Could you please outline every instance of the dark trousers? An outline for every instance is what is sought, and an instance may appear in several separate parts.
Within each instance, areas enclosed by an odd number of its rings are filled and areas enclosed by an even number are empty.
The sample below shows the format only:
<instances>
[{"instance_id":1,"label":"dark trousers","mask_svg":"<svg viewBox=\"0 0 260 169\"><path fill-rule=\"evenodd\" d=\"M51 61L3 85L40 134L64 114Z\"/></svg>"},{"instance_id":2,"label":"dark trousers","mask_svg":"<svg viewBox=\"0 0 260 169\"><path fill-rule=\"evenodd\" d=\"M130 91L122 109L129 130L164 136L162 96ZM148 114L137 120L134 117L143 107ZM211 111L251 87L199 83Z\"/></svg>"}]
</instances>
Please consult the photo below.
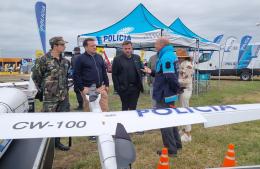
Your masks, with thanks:
<instances>
[{"instance_id":1,"label":"dark trousers","mask_svg":"<svg viewBox=\"0 0 260 169\"><path fill-rule=\"evenodd\" d=\"M70 107L69 98L67 97L66 96L65 100L56 102L43 102L43 111L46 112L68 112L70 111ZM60 143L60 139L61 138L57 137L55 139L55 146L60 145L58 144L62 144Z\"/></svg>"},{"instance_id":2,"label":"dark trousers","mask_svg":"<svg viewBox=\"0 0 260 169\"><path fill-rule=\"evenodd\" d=\"M136 86L131 86L127 89L129 90L124 91L120 91L119 94L121 100L122 106L122 111L129 110L136 110L138 100L140 93L140 89Z\"/></svg>"},{"instance_id":3,"label":"dark trousers","mask_svg":"<svg viewBox=\"0 0 260 169\"><path fill-rule=\"evenodd\" d=\"M161 129L161 133L163 142L163 144L167 149L168 147L168 152L171 154L177 154L177 150L182 148L182 145L178 129L177 127L172 127L168 128L165 128ZM169 107L166 103L162 102L156 102L156 108L169 108Z\"/></svg>"},{"instance_id":4,"label":"dark trousers","mask_svg":"<svg viewBox=\"0 0 260 169\"><path fill-rule=\"evenodd\" d=\"M83 100L82 96L80 92L81 91L75 88L74 89L75 94L76 92L76 97L78 102L78 106L79 108L83 108Z\"/></svg>"},{"instance_id":5,"label":"dark trousers","mask_svg":"<svg viewBox=\"0 0 260 169\"><path fill-rule=\"evenodd\" d=\"M70 111L70 107L69 98L68 96L62 101L49 101L43 100L43 107L42 111L45 112L68 112Z\"/></svg>"},{"instance_id":6,"label":"dark trousers","mask_svg":"<svg viewBox=\"0 0 260 169\"><path fill-rule=\"evenodd\" d=\"M63 101L60 101L57 106L56 111L57 112L70 112L70 105L68 97ZM55 145L58 146L56 145L61 144L59 136L58 138L55 138Z\"/></svg>"}]
</instances>

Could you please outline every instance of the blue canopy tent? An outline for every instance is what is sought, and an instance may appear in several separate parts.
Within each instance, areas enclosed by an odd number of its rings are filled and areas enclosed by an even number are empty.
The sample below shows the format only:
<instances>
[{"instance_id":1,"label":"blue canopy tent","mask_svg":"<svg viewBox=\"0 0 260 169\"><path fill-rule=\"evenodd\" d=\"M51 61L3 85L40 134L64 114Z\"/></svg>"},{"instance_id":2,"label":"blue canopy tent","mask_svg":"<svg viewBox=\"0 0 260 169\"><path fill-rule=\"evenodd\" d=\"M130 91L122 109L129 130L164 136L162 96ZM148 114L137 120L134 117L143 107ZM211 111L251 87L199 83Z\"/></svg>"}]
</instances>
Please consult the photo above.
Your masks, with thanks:
<instances>
[{"instance_id":1,"label":"blue canopy tent","mask_svg":"<svg viewBox=\"0 0 260 169\"><path fill-rule=\"evenodd\" d=\"M202 42L210 42L210 41L203 38L193 32L182 22L180 18L178 18L168 27L171 29L175 32L181 35L191 38L199 39Z\"/></svg>"},{"instance_id":2,"label":"blue canopy tent","mask_svg":"<svg viewBox=\"0 0 260 169\"><path fill-rule=\"evenodd\" d=\"M96 32L90 33L82 34L78 36L78 41L79 45L82 45L82 42L85 38L90 37L94 38L97 42L98 46L111 47L120 47L122 42L126 40L131 40L135 49L146 48L152 48L156 39L162 36L165 36L169 38L171 43L176 46L180 46L195 47L196 45L196 40L179 34L175 34L171 29L160 21L147 10L143 5L144 4L139 4L136 8L125 17L116 23L106 28Z\"/></svg>"},{"instance_id":3,"label":"blue canopy tent","mask_svg":"<svg viewBox=\"0 0 260 169\"><path fill-rule=\"evenodd\" d=\"M178 18L168 27L175 33L186 37L191 38L198 40L199 46L200 49L211 50L219 50L219 45L208 40L204 38L203 38L196 34L192 31L182 22L180 18Z\"/></svg>"}]
</instances>

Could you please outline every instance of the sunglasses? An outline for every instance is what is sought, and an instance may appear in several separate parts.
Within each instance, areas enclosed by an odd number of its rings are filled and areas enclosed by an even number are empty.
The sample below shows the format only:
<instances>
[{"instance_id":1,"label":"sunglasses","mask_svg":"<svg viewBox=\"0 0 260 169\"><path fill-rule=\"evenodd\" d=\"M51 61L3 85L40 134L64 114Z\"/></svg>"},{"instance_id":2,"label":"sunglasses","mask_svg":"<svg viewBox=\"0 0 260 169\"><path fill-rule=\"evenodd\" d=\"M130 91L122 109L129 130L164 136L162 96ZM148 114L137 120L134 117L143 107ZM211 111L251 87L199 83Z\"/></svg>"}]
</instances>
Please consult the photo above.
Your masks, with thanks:
<instances>
[{"instance_id":1,"label":"sunglasses","mask_svg":"<svg viewBox=\"0 0 260 169\"><path fill-rule=\"evenodd\" d=\"M54 44L58 46L60 45L61 46L65 46L65 44Z\"/></svg>"}]
</instances>

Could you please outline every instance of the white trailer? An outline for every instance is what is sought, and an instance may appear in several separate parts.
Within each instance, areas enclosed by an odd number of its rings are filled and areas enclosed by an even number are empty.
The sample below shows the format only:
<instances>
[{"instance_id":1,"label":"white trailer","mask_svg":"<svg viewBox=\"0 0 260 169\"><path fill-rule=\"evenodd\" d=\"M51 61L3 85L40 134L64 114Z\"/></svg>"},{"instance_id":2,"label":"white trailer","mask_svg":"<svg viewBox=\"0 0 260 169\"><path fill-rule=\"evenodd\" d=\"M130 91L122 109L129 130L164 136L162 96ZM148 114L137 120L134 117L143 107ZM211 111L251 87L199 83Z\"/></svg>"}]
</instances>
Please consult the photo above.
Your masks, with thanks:
<instances>
[{"instance_id":1,"label":"white trailer","mask_svg":"<svg viewBox=\"0 0 260 169\"><path fill-rule=\"evenodd\" d=\"M240 45L236 43L234 39L228 44L222 46L220 52L217 51L213 52L204 52L200 55L197 66L200 73L208 73L212 76L240 76L240 80L251 80L252 77L256 75L260 75L260 52L259 54L260 47L260 43L246 45L242 42L243 38L242 39Z\"/></svg>"}]
</instances>

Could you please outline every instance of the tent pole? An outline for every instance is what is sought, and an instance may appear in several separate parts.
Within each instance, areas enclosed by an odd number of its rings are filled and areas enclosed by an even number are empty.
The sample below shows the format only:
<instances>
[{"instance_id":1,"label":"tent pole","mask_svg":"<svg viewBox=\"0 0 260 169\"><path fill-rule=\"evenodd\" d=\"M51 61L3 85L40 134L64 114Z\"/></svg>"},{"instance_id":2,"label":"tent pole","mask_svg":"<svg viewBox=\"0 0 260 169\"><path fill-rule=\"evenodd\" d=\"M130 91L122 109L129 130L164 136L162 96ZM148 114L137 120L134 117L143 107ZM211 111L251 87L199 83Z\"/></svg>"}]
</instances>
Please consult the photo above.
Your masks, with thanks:
<instances>
[{"instance_id":1,"label":"tent pole","mask_svg":"<svg viewBox=\"0 0 260 169\"><path fill-rule=\"evenodd\" d=\"M223 49L222 57L221 61L222 59L221 64L222 65L220 65L222 69L222 67L225 53L225 49ZM221 46L219 52L220 58L221 56ZM220 70L219 77L220 75L221 77L221 72ZM219 78L220 81L220 77Z\"/></svg>"},{"instance_id":2,"label":"tent pole","mask_svg":"<svg viewBox=\"0 0 260 169\"><path fill-rule=\"evenodd\" d=\"M220 56L221 58L220 53L221 53L219 49L219 53L218 51L219 55L219 73L218 77L219 75L218 80L218 88L220 88L220 79L221 73L221 69L222 65L221 67L222 63L220 61ZM222 59L223 61L223 56Z\"/></svg>"},{"instance_id":3,"label":"tent pole","mask_svg":"<svg viewBox=\"0 0 260 169\"><path fill-rule=\"evenodd\" d=\"M195 93L197 93L196 90L196 82L197 84L196 79L196 66L195 68L196 62L196 52L195 48L192 48L192 50L193 58L192 56L193 60L192 62L194 66L193 69L194 69L193 84L193 88L195 91ZM193 93L194 95L194 92Z\"/></svg>"},{"instance_id":4,"label":"tent pole","mask_svg":"<svg viewBox=\"0 0 260 169\"><path fill-rule=\"evenodd\" d=\"M80 35L78 35L77 38L77 46L79 47L80 46L79 43L79 39Z\"/></svg>"},{"instance_id":5,"label":"tent pole","mask_svg":"<svg viewBox=\"0 0 260 169\"><path fill-rule=\"evenodd\" d=\"M195 56L196 56L195 62L196 64L196 73L197 77L196 90L196 94L198 97L199 91L199 73L198 66L199 52L200 52L199 49L199 39L196 39L196 45L197 51Z\"/></svg>"}]
</instances>

